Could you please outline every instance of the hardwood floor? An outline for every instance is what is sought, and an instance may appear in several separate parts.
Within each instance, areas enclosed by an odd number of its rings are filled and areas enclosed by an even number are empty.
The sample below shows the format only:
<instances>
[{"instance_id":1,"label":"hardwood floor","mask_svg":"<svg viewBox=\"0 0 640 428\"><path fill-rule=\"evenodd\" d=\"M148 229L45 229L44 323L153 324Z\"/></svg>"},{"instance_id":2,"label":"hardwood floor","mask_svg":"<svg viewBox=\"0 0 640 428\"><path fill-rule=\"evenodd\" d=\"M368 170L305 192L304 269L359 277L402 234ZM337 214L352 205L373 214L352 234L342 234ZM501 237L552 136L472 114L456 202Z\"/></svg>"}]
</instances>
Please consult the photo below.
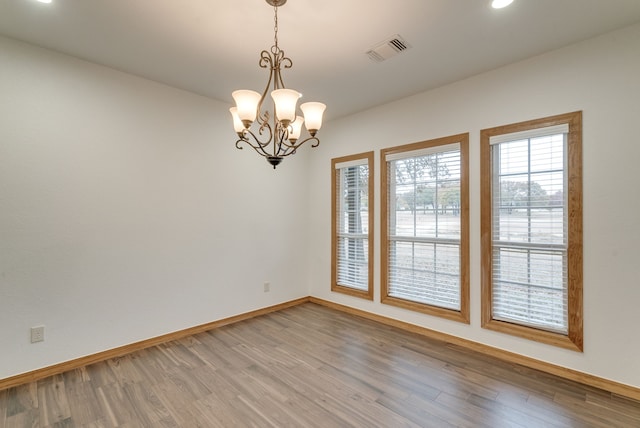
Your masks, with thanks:
<instances>
[{"instance_id":1,"label":"hardwood floor","mask_svg":"<svg viewBox=\"0 0 640 428\"><path fill-rule=\"evenodd\" d=\"M640 403L599 390L536 371L311 303L308 303L189 337L0 392L0 427L361 427L640 427Z\"/></svg>"}]
</instances>

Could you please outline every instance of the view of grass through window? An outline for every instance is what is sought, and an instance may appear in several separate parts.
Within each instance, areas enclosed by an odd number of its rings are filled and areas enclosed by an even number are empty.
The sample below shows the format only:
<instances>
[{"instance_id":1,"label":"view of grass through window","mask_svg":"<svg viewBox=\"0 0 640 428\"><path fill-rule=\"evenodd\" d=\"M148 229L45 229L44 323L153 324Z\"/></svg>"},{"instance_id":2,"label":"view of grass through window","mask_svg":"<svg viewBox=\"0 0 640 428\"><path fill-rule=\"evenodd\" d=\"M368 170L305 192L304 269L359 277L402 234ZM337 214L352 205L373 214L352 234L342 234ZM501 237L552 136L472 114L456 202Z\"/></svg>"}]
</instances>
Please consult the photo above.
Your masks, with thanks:
<instances>
[{"instance_id":1,"label":"view of grass through window","mask_svg":"<svg viewBox=\"0 0 640 428\"><path fill-rule=\"evenodd\" d=\"M567 319L567 240L565 200L565 133L501 142L492 147L494 171L493 216L493 315L495 319L511 321L566 334L568 326Z\"/></svg>"},{"instance_id":2,"label":"view of grass through window","mask_svg":"<svg viewBox=\"0 0 640 428\"><path fill-rule=\"evenodd\" d=\"M389 242L390 246L389 295L432 305L456 310L460 308L459 260L460 218L460 151L456 149L391 162L390 168L393 172L395 179L393 190L390 196L395 203L395 209L391 211Z\"/></svg>"}]
</instances>

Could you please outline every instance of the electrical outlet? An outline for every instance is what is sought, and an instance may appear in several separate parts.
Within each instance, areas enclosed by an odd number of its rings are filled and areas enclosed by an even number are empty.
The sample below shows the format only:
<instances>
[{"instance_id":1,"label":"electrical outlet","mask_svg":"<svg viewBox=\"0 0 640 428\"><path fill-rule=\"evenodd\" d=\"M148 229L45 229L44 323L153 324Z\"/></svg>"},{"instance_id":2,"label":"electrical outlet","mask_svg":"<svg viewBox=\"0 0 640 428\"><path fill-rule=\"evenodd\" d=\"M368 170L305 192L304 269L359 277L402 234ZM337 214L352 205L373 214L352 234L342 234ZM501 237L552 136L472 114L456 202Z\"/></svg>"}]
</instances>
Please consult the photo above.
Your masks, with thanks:
<instances>
[{"instance_id":1,"label":"electrical outlet","mask_svg":"<svg viewBox=\"0 0 640 428\"><path fill-rule=\"evenodd\" d=\"M31 333L31 343L35 343L44 341L44 331L45 327L43 326L35 326L37 327L32 327L30 331Z\"/></svg>"},{"instance_id":2,"label":"electrical outlet","mask_svg":"<svg viewBox=\"0 0 640 428\"><path fill-rule=\"evenodd\" d=\"M270 282L264 282L263 287L263 291L265 292L269 292L270 290Z\"/></svg>"}]
</instances>

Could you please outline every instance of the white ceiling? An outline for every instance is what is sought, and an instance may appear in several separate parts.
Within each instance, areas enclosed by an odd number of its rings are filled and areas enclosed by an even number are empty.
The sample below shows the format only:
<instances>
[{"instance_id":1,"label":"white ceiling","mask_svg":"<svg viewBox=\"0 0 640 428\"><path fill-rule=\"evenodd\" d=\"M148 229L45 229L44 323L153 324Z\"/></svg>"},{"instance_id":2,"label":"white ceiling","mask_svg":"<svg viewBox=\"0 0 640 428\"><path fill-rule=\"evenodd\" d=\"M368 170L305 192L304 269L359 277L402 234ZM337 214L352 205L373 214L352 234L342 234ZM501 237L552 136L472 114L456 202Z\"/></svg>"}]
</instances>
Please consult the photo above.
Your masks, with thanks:
<instances>
[{"instance_id":1,"label":"white ceiling","mask_svg":"<svg viewBox=\"0 0 640 428\"><path fill-rule=\"evenodd\" d=\"M286 86L303 92L305 101L322 101L328 105L326 118L335 118L455 81L640 21L640 0L517 0L507 9L493 10L486 0L289 0L279 11L279 45L293 61L293 68L282 72ZM232 104L231 91L241 88L263 91L267 78L266 71L258 67L259 52L273 45L273 8L262 0L55 0L50 5L31 0L0 0L0 34L28 42L207 96ZM372 62L364 52L396 33L402 36L413 48L382 63Z\"/></svg>"}]
</instances>

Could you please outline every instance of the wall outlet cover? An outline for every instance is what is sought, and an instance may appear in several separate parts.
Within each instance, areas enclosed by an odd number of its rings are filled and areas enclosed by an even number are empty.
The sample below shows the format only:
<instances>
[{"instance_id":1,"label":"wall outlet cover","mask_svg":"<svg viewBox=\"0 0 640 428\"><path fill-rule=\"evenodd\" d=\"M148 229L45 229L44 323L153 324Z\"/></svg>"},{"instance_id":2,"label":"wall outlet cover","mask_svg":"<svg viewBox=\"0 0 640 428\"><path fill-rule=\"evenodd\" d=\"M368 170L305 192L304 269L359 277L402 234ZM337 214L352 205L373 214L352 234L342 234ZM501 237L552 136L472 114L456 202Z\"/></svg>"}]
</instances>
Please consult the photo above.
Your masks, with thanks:
<instances>
[{"instance_id":1,"label":"wall outlet cover","mask_svg":"<svg viewBox=\"0 0 640 428\"><path fill-rule=\"evenodd\" d=\"M44 341L44 326L35 326L37 327L32 327L30 331L31 333L31 343L35 343Z\"/></svg>"}]
</instances>

